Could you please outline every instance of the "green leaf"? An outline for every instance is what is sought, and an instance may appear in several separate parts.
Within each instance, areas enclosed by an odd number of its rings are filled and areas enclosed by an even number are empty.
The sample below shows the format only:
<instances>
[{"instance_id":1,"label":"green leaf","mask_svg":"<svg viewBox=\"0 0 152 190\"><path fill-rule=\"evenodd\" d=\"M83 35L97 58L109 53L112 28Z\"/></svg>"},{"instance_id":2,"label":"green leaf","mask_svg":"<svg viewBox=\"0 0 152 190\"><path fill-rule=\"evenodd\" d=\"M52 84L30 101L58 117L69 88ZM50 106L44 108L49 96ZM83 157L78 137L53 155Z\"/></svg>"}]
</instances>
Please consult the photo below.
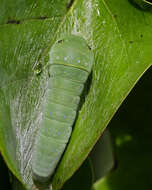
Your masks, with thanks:
<instances>
[{"instance_id":1,"label":"green leaf","mask_svg":"<svg viewBox=\"0 0 152 190\"><path fill-rule=\"evenodd\" d=\"M38 61L40 56L44 50L52 44L60 24L63 20L65 15L68 11L67 7L68 0L52 2L48 1L43 3L30 1L8 1L0 1L1 20L0 31L0 76L0 116L1 120L0 125L0 150L9 168L13 173L27 189L33 189L33 182L31 176L31 157L34 140L38 125L41 112L40 106L41 106L48 77L48 72L45 68L46 61L43 59L43 74L39 76L36 75L35 70L40 63ZM55 13L59 11L59 15Z\"/></svg>"},{"instance_id":2,"label":"green leaf","mask_svg":"<svg viewBox=\"0 0 152 190\"><path fill-rule=\"evenodd\" d=\"M6 101L3 93L0 91L1 92L0 101L0 122L0 137L1 153L4 157L7 162L8 166L18 178L20 178L19 175L17 168L17 164L15 152L16 152L16 144L12 128L10 114L10 109L8 105L7 106Z\"/></svg>"},{"instance_id":3,"label":"green leaf","mask_svg":"<svg viewBox=\"0 0 152 190\"><path fill-rule=\"evenodd\" d=\"M75 10L72 14L73 22L77 27L81 26L80 30L84 36L90 40L90 44L93 43L92 47L93 47L95 58L95 64L93 70L92 84L88 95L77 120L71 139L63 158L54 177L53 183L54 189L59 189L65 181L69 179L76 169L87 156L93 146L122 102L140 77L144 72L152 63L152 56L151 51L152 45L151 40L152 42L152 15L148 12L143 12L135 8L127 1L110 0L108 1L87 1L79 2ZM81 9L83 12L76 11Z\"/></svg>"},{"instance_id":4,"label":"green leaf","mask_svg":"<svg viewBox=\"0 0 152 190\"><path fill-rule=\"evenodd\" d=\"M91 160L94 173L94 181L96 181L103 177L104 176L115 167L115 157L113 148L113 144L112 142L110 133L108 129L106 129L102 135L98 140L98 141L89 155L90 155Z\"/></svg>"},{"instance_id":5,"label":"green leaf","mask_svg":"<svg viewBox=\"0 0 152 190\"><path fill-rule=\"evenodd\" d=\"M93 69L91 87L80 112L69 144L56 172L53 181L54 190L58 190L73 174L86 158L95 143L104 130L121 103L133 87L136 82L148 67L150 66L152 58L151 50L152 46L151 42L152 38L152 15L148 12L143 12L135 8L126 0L119 1L117 0L83 0L75 1L71 7L67 8L68 0L60 1L41 1L37 2L21 0L13 1L9 0L5 1L1 0L0 5L1 16L0 35L0 79L1 96L6 97L1 99L1 111L0 109L1 123L0 148L4 158L9 168L18 179L25 185L27 189L34 189L31 174L31 160L35 135L38 129L41 115L41 108L48 78L47 66L48 58L47 54L51 46L56 38L64 34L78 34L86 39L94 52L95 62ZM35 69L38 64L42 64L42 72L39 76L35 74ZM6 133L13 142L3 140ZM13 159L15 154L17 162ZM10 153L14 149L13 154Z\"/></svg>"}]
</instances>

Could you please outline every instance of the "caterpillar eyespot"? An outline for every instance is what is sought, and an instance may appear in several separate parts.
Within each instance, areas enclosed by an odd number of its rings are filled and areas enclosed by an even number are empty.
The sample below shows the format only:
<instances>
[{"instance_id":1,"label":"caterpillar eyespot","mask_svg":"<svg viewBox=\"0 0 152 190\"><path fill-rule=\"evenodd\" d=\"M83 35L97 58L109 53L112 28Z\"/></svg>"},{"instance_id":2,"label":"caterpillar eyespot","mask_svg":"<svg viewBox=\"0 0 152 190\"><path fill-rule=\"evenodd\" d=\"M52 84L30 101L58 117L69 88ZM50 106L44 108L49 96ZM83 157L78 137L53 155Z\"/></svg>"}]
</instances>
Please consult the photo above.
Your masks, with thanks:
<instances>
[{"instance_id":1,"label":"caterpillar eyespot","mask_svg":"<svg viewBox=\"0 0 152 190\"><path fill-rule=\"evenodd\" d=\"M72 130L72 126L75 120L80 98L82 92L86 81L91 71L94 59L93 58L93 53L90 49L85 40L81 37L74 35L69 35L71 36L66 36L56 42L52 47L50 53L50 61L49 59L50 67L50 76L45 104L43 106L43 115L41 123L40 129L37 136L33 154L32 163L32 168L33 176L34 180L38 181L45 182L51 177L60 159L70 137Z\"/></svg>"},{"instance_id":2,"label":"caterpillar eyespot","mask_svg":"<svg viewBox=\"0 0 152 190\"><path fill-rule=\"evenodd\" d=\"M152 0L128 0L137 7L143 10L151 11L152 9Z\"/></svg>"}]
</instances>

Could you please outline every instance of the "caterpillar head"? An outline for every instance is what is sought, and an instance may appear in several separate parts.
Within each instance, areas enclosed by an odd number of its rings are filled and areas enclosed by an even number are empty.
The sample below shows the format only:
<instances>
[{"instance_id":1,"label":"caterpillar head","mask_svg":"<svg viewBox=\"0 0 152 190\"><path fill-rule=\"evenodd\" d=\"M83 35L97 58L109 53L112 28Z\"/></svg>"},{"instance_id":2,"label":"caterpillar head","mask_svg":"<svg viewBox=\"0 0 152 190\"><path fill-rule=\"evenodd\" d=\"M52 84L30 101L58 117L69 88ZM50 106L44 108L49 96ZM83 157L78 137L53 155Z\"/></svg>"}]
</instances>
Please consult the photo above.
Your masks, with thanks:
<instances>
[{"instance_id":1,"label":"caterpillar head","mask_svg":"<svg viewBox=\"0 0 152 190\"><path fill-rule=\"evenodd\" d=\"M69 66L72 66L77 68L86 70L86 71L90 72L92 67L93 61L93 53L91 49L83 38L79 36L74 35L71 35L63 37L56 42L55 43L52 47L50 53L50 64L61 64Z\"/></svg>"}]
</instances>

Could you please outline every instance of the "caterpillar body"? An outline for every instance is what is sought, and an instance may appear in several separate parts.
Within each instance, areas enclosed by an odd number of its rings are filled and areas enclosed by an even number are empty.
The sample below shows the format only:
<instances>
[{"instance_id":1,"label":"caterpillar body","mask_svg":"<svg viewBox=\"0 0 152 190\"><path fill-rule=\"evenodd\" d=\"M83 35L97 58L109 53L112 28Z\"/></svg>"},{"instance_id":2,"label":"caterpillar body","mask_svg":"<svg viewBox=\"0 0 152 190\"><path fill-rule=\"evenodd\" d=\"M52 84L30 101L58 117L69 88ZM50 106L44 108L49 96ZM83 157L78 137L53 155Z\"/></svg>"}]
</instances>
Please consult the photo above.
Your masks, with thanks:
<instances>
[{"instance_id":1,"label":"caterpillar body","mask_svg":"<svg viewBox=\"0 0 152 190\"><path fill-rule=\"evenodd\" d=\"M52 47L50 53L50 69L49 67L50 74L50 78L49 80L46 101L43 107L43 116L39 132L37 136L33 154L32 165L33 179L43 182L48 180L52 175L59 161L68 141L71 134L73 124L75 120L81 93L83 89L85 83L91 70L93 62L93 52L92 52L84 39L78 36L70 35L63 38L55 43Z\"/></svg>"}]
</instances>

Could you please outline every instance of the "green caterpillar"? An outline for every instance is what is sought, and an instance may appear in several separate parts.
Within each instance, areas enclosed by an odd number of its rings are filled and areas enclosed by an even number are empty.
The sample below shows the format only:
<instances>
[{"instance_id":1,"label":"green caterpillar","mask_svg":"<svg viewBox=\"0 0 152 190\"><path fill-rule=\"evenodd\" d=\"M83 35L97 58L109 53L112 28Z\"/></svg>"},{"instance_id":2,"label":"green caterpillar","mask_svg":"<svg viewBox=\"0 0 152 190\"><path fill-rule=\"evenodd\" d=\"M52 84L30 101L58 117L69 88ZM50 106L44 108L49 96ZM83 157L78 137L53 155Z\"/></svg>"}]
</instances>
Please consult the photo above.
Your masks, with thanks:
<instances>
[{"instance_id":1,"label":"green caterpillar","mask_svg":"<svg viewBox=\"0 0 152 190\"><path fill-rule=\"evenodd\" d=\"M44 182L48 180L52 175L57 165L66 146L72 131L72 126L75 120L81 93L82 93L85 83L91 71L93 62L93 53L83 38L75 35L71 35L62 38L53 45L50 52L50 78L49 80L47 94L45 103L43 107L43 116L39 132L37 136L33 154L32 165L33 178L38 181Z\"/></svg>"}]
</instances>

